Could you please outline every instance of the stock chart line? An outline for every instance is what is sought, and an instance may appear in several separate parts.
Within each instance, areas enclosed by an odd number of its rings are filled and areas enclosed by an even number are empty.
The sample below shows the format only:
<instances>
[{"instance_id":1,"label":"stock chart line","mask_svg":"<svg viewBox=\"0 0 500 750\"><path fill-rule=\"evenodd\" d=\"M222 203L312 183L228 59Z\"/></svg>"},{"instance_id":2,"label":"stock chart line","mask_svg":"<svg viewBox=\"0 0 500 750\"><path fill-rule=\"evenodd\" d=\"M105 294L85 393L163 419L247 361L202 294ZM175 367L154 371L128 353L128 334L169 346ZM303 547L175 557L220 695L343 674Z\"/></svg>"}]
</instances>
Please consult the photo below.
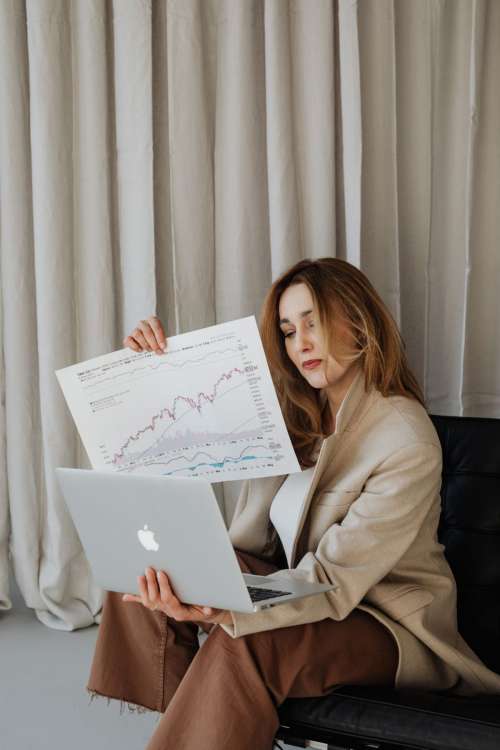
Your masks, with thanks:
<instances>
[{"instance_id":1,"label":"stock chart line","mask_svg":"<svg viewBox=\"0 0 500 750\"><path fill-rule=\"evenodd\" d=\"M185 470L195 470L201 466L221 467L228 463L237 463L243 461L260 459L260 460L273 458L272 456L264 455L245 455L251 450L257 451L262 450L268 451L266 445L247 445L237 456L226 455L221 458L212 455L207 451L199 451L191 457L183 455L171 458L167 461L161 461L155 460L155 465L160 466L169 466L174 463L180 461L184 461L187 465L167 473L172 473ZM201 461L192 466L193 462L205 455L209 460L205 462ZM135 470L138 466L133 466L128 469L129 472Z\"/></svg>"},{"instance_id":2,"label":"stock chart line","mask_svg":"<svg viewBox=\"0 0 500 750\"><path fill-rule=\"evenodd\" d=\"M112 462L116 463L125 456L125 452L131 443L140 439L146 432L156 430L155 424L166 417L175 422L176 418L177 403L185 403L192 409L196 409L200 414L202 406L202 400L208 403L212 403L216 398L219 385L225 381L230 381L235 374L242 375L246 374L241 368L235 367L227 372L222 374L216 382L211 393L199 392L196 398L182 395L178 395L173 399L171 407L165 407L159 412L152 417L150 422L144 427L139 429L136 433L129 436L125 442L113 456Z\"/></svg>"},{"instance_id":3,"label":"stock chart line","mask_svg":"<svg viewBox=\"0 0 500 750\"><path fill-rule=\"evenodd\" d=\"M149 370L155 373L161 368L169 368L173 370L182 369L190 365L195 367L208 362L209 358L214 358L217 364L226 359L230 359L231 356L225 356L228 352L232 353L232 357L239 352L233 348L225 348L227 349L214 351L195 359L184 360L179 362L168 360L161 361L156 364L145 364L134 368L126 372L119 373L100 379L95 382L88 383L84 386L84 390L94 390L106 387L105 383L110 383L124 377L131 381L141 379L133 377L137 372L141 372Z\"/></svg>"}]
</instances>

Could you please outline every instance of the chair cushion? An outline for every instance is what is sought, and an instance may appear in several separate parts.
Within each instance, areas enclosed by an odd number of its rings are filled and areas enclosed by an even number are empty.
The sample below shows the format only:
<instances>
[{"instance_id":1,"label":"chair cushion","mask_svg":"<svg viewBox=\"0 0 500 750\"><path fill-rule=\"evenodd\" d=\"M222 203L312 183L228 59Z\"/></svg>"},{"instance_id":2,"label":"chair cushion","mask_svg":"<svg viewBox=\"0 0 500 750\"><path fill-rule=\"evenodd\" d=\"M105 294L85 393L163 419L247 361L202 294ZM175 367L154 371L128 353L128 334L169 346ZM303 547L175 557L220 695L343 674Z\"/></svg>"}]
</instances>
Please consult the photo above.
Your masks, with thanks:
<instances>
[{"instance_id":1,"label":"chair cushion","mask_svg":"<svg viewBox=\"0 0 500 750\"><path fill-rule=\"evenodd\" d=\"M457 583L458 600L457 604L459 631L471 647L490 669L500 673L500 419L430 415L443 448L443 472L441 493L442 509L438 535L445 548L445 553Z\"/></svg>"},{"instance_id":2,"label":"chair cushion","mask_svg":"<svg viewBox=\"0 0 500 750\"><path fill-rule=\"evenodd\" d=\"M278 737L301 737L334 743L343 738L358 738L364 742L383 743L385 747L397 746L432 750L500 750L500 696L461 697L429 692L376 687L343 686L323 698L287 699L279 709L281 723L290 730L280 730Z\"/></svg>"}]
</instances>

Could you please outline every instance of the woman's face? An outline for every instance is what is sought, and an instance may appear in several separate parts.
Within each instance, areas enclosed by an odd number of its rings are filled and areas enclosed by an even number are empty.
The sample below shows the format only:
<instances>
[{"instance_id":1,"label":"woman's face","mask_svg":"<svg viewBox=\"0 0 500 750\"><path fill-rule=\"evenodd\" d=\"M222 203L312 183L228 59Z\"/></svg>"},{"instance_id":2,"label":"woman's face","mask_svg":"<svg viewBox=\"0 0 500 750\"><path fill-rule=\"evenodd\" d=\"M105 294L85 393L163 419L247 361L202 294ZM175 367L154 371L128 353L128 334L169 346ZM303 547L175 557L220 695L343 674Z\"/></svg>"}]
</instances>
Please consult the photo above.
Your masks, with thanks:
<instances>
[{"instance_id":1,"label":"woman's face","mask_svg":"<svg viewBox=\"0 0 500 750\"><path fill-rule=\"evenodd\" d=\"M279 306L280 327L285 339L285 346L288 355L300 373L312 387L320 389L338 386L344 382L346 373L359 363L342 363L343 357L354 352L354 341L349 324L339 319L336 323L337 336L333 344L335 356L327 355L326 343L320 324L316 306L308 287L303 282L287 287L281 296Z\"/></svg>"}]
</instances>

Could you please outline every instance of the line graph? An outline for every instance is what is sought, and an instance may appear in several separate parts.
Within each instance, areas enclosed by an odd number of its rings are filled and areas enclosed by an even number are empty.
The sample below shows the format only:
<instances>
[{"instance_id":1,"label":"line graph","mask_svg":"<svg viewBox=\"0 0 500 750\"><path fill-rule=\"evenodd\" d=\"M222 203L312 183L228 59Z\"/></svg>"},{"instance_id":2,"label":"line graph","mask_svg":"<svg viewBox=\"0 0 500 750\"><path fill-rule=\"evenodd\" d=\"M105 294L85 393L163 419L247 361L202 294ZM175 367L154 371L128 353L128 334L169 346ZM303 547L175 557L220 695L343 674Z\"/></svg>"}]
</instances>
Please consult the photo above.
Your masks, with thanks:
<instances>
[{"instance_id":1,"label":"line graph","mask_svg":"<svg viewBox=\"0 0 500 750\"><path fill-rule=\"evenodd\" d=\"M148 377L155 374L176 371L189 366L194 367L202 365L210 360L221 362L230 358L228 354L233 354L237 353L235 349L231 348L227 348L224 350L217 350L197 358L178 361L174 359L168 359L155 362L152 358L159 359L157 355L150 353L150 361L132 369L128 372L116 372L116 374L105 377L99 377L99 373L94 373L93 370L82 373L81 382L85 384L85 390L92 391L105 387L110 383L116 382L121 378L125 378L129 381L140 378ZM122 364L121 362L112 364L112 369ZM124 360L126 365L130 358Z\"/></svg>"},{"instance_id":2,"label":"line graph","mask_svg":"<svg viewBox=\"0 0 500 750\"><path fill-rule=\"evenodd\" d=\"M171 337L166 354L158 355L149 352L135 353L123 349L57 371L57 376L93 467L118 472L200 477L213 481L287 473L300 470L279 407L255 321L250 317Z\"/></svg>"},{"instance_id":3,"label":"line graph","mask_svg":"<svg viewBox=\"0 0 500 750\"><path fill-rule=\"evenodd\" d=\"M171 407L165 407L152 417L150 421L145 427L140 429L134 434L128 437L126 441L120 448L113 458L113 462L116 462L125 455L126 450L132 441L137 441L148 431L154 431L157 422L166 418L176 422L177 402L185 403L189 408L197 410L200 414L203 400L212 404L217 396L219 385L225 381L229 381L236 374L243 375L244 371L238 368L234 368L228 372L222 374L213 387L211 393L200 392L195 398L178 394L174 399Z\"/></svg>"},{"instance_id":4,"label":"line graph","mask_svg":"<svg viewBox=\"0 0 500 750\"><path fill-rule=\"evenodd\" d=\"M272 460L275 456L267 454L271 453L266 445L260 445L247 445L244 449L234 456L226 455L219 457L213 455L205 451L200 451L192 456L182 454L176 457L171 458L167 461L155 460L155 465L164 467L163 475L172 475L181 473L185 475L187 471L194 473L198 473L202 467L210 468L216 471L232 464L240 464L246 461L265 460ZM136 464L129 469L124 469L130 473L138 469ZM207 457L205 461L200 460L203 457Z\"/></svg>"}]
</instances>

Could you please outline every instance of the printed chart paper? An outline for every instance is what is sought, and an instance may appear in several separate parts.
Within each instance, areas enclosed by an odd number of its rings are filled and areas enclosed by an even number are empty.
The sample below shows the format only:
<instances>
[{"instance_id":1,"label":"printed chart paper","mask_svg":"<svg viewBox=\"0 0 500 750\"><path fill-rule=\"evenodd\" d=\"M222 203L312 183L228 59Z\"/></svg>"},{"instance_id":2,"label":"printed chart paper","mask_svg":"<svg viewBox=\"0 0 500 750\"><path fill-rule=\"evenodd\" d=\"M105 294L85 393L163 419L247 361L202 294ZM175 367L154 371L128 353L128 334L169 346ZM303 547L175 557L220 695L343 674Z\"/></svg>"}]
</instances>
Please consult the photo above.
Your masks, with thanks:
<instances>
[{"instance_id":1,"label":"printed chart paper","mask_svg":"<svg viewBox=\"0 0 500 750\"><path fill-rule=\"evenodd\" d=\"M301 470L292 446L278 402L254 316L168 338L167 352L161 355L123 349L56 371L58 379L92 465L94 469L158 475L200 477L212 482L294 473Z\"/></svg>"}]
</instances>

